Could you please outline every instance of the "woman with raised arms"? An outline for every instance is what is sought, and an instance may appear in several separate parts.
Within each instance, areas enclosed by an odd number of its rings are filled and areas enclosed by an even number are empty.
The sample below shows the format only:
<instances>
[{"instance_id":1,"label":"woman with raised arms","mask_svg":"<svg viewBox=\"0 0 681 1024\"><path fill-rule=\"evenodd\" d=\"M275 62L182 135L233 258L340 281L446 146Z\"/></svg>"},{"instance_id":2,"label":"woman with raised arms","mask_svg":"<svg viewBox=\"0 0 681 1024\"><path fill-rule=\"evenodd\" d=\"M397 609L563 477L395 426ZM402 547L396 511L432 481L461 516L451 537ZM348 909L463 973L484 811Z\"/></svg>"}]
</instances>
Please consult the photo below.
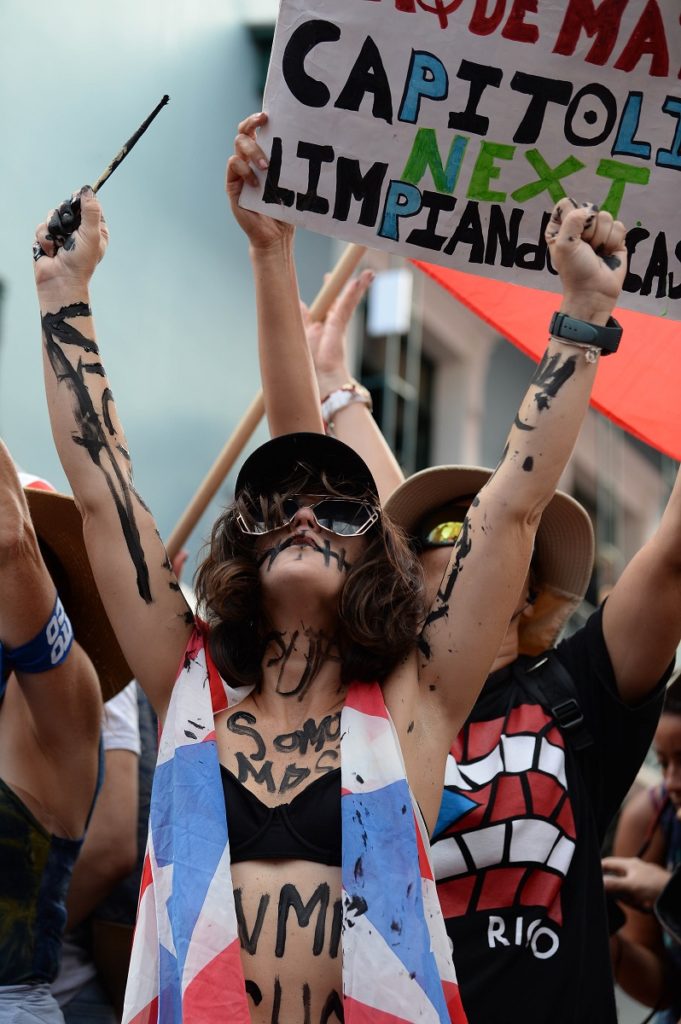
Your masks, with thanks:
<instances>
[{"instance_id":1,"label":"woman with raised arms","mask_svg":"<svg viewBox=\"0 0 681 1024\"><path fill-rule=\"evenodd\" d=\"M420 568L399 533L381 513L376 484L359 456L323 432L318 397L301 317L293 264L291 227L237 208L242 183L265 158L254 138L263 114L243 121L228 168L227 188L235 216L248 235L255 279L262 375L273 440L248 457L238 476L234 503L218 519L196 583L206 621L194 621L176 584L152 516L132 486L130 456L99 354L89 302L89 281L109 241L98 202L87 188L80 195L82 224L72 233L60 207L38 229L37 242L46 254L35 262L43 331L48 399L57 447L83 514L89 555L109 614L130 664L164 723L152 804L149 847L124 1020L240 1023L464 1020L425 848L439 808L444 761L493 660L525 578L536 526L572 448L596 371L581 350L553 340L520 408L498 470L473 506L432 608L423 608ZM625 274L624 227L609 220L606 245L614 268L595 273L591 246L580 237L601 230L603 216L587 205L555 213L549 240L574 316L587 286L607 321ZM494 534L494 558L488 557L486 536Z\"/></svg>"}]
</instances>

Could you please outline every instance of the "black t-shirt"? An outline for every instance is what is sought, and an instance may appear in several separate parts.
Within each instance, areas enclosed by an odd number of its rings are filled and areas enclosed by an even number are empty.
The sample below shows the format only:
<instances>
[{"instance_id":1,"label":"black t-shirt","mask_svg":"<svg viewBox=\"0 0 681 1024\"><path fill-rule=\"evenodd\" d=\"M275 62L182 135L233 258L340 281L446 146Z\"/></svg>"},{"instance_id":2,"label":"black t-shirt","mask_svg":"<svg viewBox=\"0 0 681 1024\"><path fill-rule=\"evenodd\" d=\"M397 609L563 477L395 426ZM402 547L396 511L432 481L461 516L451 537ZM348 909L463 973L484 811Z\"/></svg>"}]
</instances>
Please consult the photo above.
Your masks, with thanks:
<instances>
[{"instance_id":1,"label":"black t-shirt","mask_svg":"<svg viewBox=\"0 0 681 1024\"><path fill-rule=\"evenodd\" d=\"M620 702L602 630L602 612L598 610L581 630L560 644L555 652L573 679L586 725L595 743L577 755L537 698L537 682L522 670L537 660L523 658L490 676L448 760L443 803L433 837L434 868L464 1005L471 1024L615 1024L616 1018L600 857L602 836L630 786L652 740L661 709L664 680L646 701L634 708Z\"/></svg>"}]
</instances>

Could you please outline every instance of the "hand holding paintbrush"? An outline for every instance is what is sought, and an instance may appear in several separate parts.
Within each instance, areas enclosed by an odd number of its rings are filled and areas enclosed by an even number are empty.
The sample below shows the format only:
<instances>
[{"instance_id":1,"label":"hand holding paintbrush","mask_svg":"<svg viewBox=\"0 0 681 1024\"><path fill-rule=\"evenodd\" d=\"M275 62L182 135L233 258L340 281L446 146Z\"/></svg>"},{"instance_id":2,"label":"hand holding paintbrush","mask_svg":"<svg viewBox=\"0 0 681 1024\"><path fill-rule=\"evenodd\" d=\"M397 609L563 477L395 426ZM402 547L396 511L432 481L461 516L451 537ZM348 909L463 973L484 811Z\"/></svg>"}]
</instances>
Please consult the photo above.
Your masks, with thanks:
<instances>
[{"instance_id":1,"label":"hand holding paintbrush","mask_svg":"<svg viewBox=\"0 0 681 1024\"><path fill-rule=\"evenodd\" d=\"M63 202L53 213L48 224L49 233L45 238L56 250L63 246L68 251L72 243L71 235L80 226L80 192ZM132 149L164 106L169 102L169 96L165 94L160 102L124 145L112 161L92 186L92 190L95 195ZM39 243L33 245L34 261L47 254L45 250Z\"/></svg>"}]
</instances>

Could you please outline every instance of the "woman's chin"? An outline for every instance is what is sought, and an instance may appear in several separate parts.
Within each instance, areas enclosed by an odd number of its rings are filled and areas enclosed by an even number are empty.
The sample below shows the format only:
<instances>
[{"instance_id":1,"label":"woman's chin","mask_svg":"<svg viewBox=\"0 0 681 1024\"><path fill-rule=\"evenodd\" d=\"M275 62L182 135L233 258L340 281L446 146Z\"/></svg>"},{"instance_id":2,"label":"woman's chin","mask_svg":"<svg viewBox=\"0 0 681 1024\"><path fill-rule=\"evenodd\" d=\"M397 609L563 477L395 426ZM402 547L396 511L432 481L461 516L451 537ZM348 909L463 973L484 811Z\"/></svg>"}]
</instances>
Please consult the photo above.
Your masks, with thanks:
<instances>
[{"instance_id":1,"label":"woman's chin","mask_svg":"<svg viewBox=\"0 0 681 1024\"><path fill-rule=\"evenodd\" d=\"M336 595L346 576L337 558L327 552L307 545L289 547L276 554L273 559L264 561L260 569L260 580L264 592L275 590L280 592L282 587L305 587L309 595L332 592Z\"/></svg>"}]
</instances>

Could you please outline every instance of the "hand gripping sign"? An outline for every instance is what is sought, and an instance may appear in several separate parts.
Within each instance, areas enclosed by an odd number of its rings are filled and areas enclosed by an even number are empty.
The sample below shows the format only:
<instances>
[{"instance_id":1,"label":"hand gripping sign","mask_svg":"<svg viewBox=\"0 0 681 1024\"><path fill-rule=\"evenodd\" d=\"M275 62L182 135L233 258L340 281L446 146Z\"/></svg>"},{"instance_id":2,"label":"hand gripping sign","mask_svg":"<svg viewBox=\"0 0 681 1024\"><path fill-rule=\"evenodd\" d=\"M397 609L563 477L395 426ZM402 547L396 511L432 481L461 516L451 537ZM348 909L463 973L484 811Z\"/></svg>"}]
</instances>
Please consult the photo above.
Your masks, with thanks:
<instances>
[{"instance_id":1,"label":"hand gripping sign","mask_svg":"<svg viewBox=\"0 0 681 1024\"><path fill-rule=\"evenodd\" d=\"M259 188L244 187L242 205L318 231L405 256L550 291L560 291L543 238L550 209L565 195L592 200L628 224L631 264L621 304L645 312L681 320L681 219L676 198L681 180L681 36L676 7L655 0L421 0L282 0L264 102L270 121L258 139L271 159L266 173L258 170Z\"/></svg>"}]
</instances>

